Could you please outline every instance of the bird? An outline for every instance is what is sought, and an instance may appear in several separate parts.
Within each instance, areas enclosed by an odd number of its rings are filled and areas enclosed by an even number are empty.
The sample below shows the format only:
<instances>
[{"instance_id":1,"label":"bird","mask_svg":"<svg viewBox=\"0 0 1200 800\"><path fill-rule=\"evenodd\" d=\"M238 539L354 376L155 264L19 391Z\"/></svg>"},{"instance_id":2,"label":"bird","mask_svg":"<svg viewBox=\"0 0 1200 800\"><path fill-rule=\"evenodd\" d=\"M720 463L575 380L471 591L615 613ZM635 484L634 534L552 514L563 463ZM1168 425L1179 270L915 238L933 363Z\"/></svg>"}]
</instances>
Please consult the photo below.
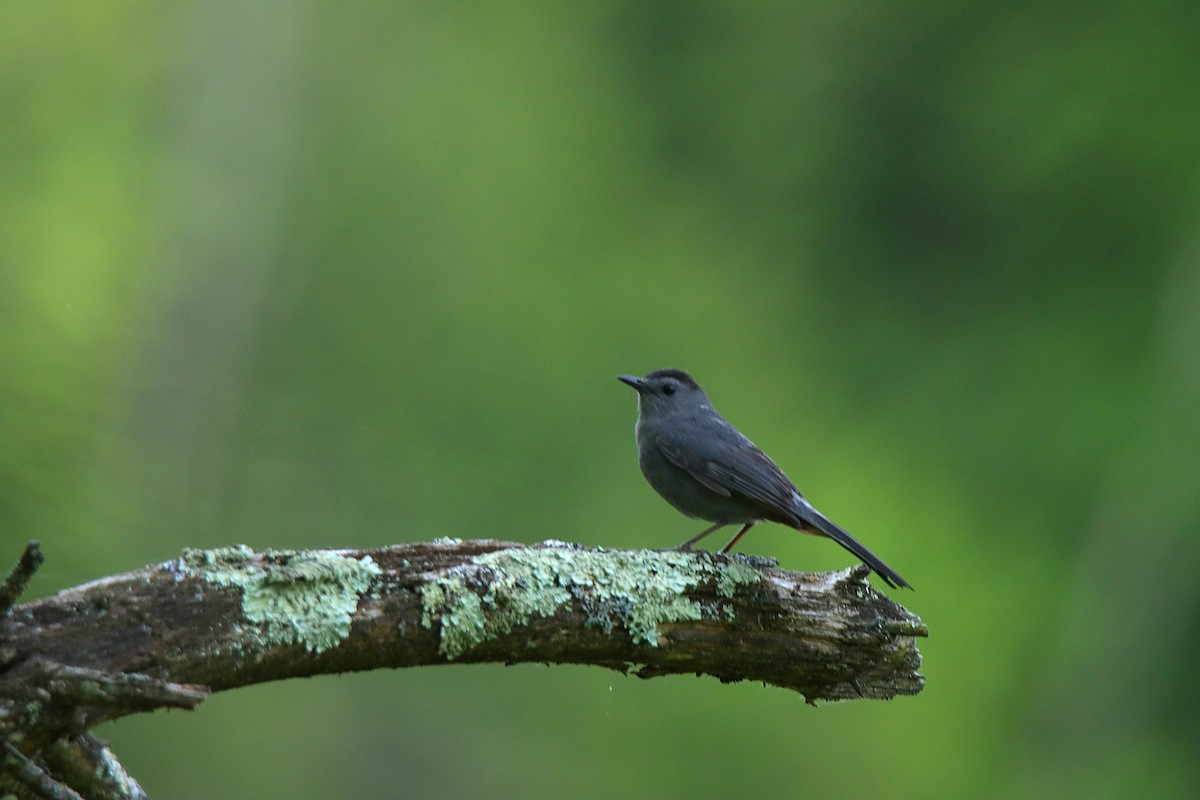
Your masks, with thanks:
<instances>
[{"instance_id":1,"label":"bird","mask_svg":"<svg viewBox=\"0 0 1200 800\"><path fill-rule=\"evenodd\" d=\"M851 535L813 507L778 465L718 412L698 383L686 372L676 369L660 369L641 377L620 374L617 378L638 392L638 416L635 428L639 465L648 483L669 503L686 516L711 522L712 526L677 547L686 551L706 536L730 524L741 524L741 529L720 552L725 554L759 521L782 523L802 532L830 538L864 562L891 588L913 588L906 580Z\"/></svg>"}]
</instances>

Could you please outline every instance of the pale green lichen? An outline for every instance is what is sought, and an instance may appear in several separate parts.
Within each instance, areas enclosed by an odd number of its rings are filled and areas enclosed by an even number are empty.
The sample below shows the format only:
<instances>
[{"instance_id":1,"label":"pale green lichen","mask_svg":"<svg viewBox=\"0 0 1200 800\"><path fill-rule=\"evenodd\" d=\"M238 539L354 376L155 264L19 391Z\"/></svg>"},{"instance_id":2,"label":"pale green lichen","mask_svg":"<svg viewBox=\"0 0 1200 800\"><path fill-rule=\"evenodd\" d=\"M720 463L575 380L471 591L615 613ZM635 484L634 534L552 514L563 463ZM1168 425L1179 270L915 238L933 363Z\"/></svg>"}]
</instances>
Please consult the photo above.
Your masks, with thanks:
<instances>
[{"instance_id":1,"label":"pale green lichen","mask_svg":"<svg viewBox=\"0 0 1200 800\"><path fill-rule=\"evenodd\" d=\"M429 629L440 622L440 652L449 660L534 618L550 616L575 599L589 616L589 623L610 630L616 623L626 628L635 643L657 646L660 624L732 615L729 604L703 606L685 594L704 581L712 582L719 596L731 598L738 586L757 584L762 575L751 567L736 562L718 563L698 554L682 552L581 550L565 547L502 550L479 556L422 587L423 625Z\"/></svg>"},{"instance_id":2,"label":"pale green lichen","mask_svg":"<svg viewBox=\"0 0 1200 800\"><path fill-rule=\"evenodd\" d=\"M258 627L265 646L300 643L309 651L319 653L336 646L349 634L352 616L361 597L382 570L368 555L357 559L330 551L269 551L260 555L243 545L204 551L186 550L179 563L180 571L194 573L210 583L239 588L242 595L242 610L247 621Z\"/></svg>"}]
</instances>

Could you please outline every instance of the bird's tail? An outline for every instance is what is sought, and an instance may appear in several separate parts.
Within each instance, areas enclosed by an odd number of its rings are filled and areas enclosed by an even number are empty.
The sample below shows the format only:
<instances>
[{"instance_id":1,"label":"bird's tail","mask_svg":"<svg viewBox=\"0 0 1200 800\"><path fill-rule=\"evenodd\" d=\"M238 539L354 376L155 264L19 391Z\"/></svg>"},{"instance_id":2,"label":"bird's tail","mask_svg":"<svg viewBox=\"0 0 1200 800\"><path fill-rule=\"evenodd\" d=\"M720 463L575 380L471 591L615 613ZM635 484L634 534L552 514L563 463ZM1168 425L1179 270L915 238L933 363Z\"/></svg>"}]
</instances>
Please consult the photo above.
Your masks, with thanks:
<instances>
[{"instance_id":1,"label":"bird's tail","mask_svg":"<svg viewBox=\"0 0 1200 800\"><path fill-rule=\"evenodd\" d=\"M796 504L796 512L803 526L830 538L859 558L876 572L884 582L893 588L902 587L912 589L911 585L896 572L847 532L828 519L801 497Z\"/></svg>"}]
</instances>

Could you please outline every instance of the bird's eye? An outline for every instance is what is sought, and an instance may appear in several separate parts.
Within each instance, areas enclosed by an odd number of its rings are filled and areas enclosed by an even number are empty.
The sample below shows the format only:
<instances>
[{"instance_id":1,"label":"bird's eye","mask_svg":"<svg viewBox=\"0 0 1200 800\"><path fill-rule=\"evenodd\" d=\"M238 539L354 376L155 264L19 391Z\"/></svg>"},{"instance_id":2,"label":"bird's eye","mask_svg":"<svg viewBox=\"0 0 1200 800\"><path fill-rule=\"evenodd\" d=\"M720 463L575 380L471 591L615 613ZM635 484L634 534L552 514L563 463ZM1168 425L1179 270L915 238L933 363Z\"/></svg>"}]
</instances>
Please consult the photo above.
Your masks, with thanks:
<instances>
[{"instance_id":1,"label":"bird's eye","mask_svg":"<svg viewBox=\"0 0 1200 800\"><path fill-rule=\"evenodd\" d=\"M664 385L662 390L664 395L670 396L676 393L676 385L669 383Z\"/></svg>"}]
</instances>

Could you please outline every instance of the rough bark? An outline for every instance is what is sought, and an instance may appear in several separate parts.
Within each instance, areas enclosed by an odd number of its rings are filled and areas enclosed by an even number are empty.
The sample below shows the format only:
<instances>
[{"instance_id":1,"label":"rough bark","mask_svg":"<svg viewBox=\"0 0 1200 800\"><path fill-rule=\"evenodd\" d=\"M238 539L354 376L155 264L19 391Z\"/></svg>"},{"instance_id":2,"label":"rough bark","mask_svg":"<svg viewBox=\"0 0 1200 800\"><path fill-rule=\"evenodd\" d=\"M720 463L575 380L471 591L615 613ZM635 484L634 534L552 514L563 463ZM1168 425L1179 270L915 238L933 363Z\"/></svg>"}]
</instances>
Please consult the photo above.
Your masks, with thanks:
<instances>
[{"instance_id":1,"label":"rough bark","mask_svg":"<svg viewBox=\"0 0 1200 800\"><path fill-rule=\"evenodd\" d=\"M32 797L138 797L141 791L105 747L86 734L90 726L128 714L163 707L194 708L211 692L297 676L456 662L529 662L593 664L645 677L684 673L712 675L724 682L752 680L796 690L810 702L916 694L924 687L915 637L928 635L922 620L870 587L865 566L820 575L782 571L770 560L697 552L590 549L555 541L530 545L488 540L443 540L368 550L255 552L243 546L185 553L176 560L88 583L36 602L11 605L41 561L32 543L0 593L0 787Z\"/></svg>"}]
</instances>

